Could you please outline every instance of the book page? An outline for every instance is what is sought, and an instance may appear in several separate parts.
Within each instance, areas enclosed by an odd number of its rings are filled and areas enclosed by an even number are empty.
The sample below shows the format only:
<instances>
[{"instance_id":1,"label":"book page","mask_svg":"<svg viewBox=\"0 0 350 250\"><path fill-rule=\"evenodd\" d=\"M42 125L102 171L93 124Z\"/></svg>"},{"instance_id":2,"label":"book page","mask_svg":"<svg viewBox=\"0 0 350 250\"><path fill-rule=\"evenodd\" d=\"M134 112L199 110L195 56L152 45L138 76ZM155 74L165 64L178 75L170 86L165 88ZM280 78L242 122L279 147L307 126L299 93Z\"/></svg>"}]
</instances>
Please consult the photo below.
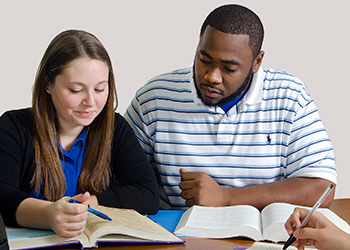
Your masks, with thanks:
<instances>
[{"instance_id":1,"label":"book page","mask_svg":"<svg viewBox=\"0 0 350 250\"><path fill-rule=\"evenodd\" d=\"M259 242L255 242L248 250L281 250L283 249L283 245L279 244L275 244ZM288 249L289 250L298 250L297 248L293 246L289 246ZM315 250L315 248L303 248L306 250Z\"/></svg>"},{"instance_id":2,"label":"book page","mask_svg":"<svg viewBox=\"0 0 350 250\"><path fill-rule=\"evenodd\" d=\"M267 206L263 209L261 213L262 221L262 228L263 235L266 240L270 240L276 242L282 241L286 241L289 236L287 232L284 227L285 223L293 212L295 207L295 205L284 203L274 203Z\"/></svg>"},{"instance_id":3,"label":"book page","mask_svg":"<svg viewBox=\"0 0 350 250\"><path fill-rule=\"evenodd\" d=\"M50 230L35 230L27 228L18 228L6 227L6 231L7 237L9 240L21 239L25 239L28 240L32 238L38 238L51 236L56 234L54 231Z\"/></svg>"},{"instance_id":4,"label":"book page","mask_svg":"<svg viewBox=\"0 0 350 250\"><path fill-rule=\"evenodd\" d=\"M339 217L339 216L329 209L325 208L320 208L316 210L316 211L321 213L327 217L330 221L342 230L347 233L350 234L350 227L348 223ZM310 207L309 209L311 209Z\"/></svg>"},{"instance_id":5,"label":"book page","mask_svg":"<svg viewBox=\"0 0 350 250\"><path fill-rule=\"evenodd\" d=\"M262 228L263 235L266 240L270 240L276 242L282 241L286 241L289 237L284 227L285 223L293 212L296 207L299 207L310 210L313 208L309 207L305 207L291 204L283 203L274 203L267 206L261 211L262 223L263 230ZM350 234L350 228L349 224L342 219L337 215L329 209L325 208L320 208L316 210L316 211L321 213L325 215L329 220L342 230Z\"/></svg>"},{"instance_id":6,"label":"book page","mask_svg":"<svg viewBox=\"0 0 350 250\"><path fill-rule=\"evenodd\" d=\"M257 240L262 239L261 232L261 222L259 210L252 206L240 205L235 206L221 207L213 207L193 206L184 213L175 231L175 234L183 236L192 236L214 238L226 238L239 236L248 237Z\"/></svg>"},{"instance_id":7,"label":"book page","mask_svg":"<svg viewBox=\"0 0 350 250\"><path fill-rule=\"evenodd\" d=\"M23 249L38 248L50 246L55 246L64 245L72 243L79 243L83 244L86 243L86 238L83 234L79 236L72 238L67 238L61 237L51 230L45 230L25 228L18 228L6 227L6 232L10 248L11 249Z\"/></svg>"},{"instance_id":8,"label":"book page","mask_svg":"<svg viewBox=\"0 0 350 250\"><path fill-rule=\"evenodd\" d=\"M84 233L88 236L92 245L94 245L96 240L102 236L108 235L112 235L117 241L118 235L126 235L141 239L146 239L150 241L162 241L181 242L183 241L150 219L144 216L133 210L122 209L118 209L101 206L91 206L92 208L97 210L109 216L113 220L111 221L105 220L93 214L89 213ZM107 237L110 239L112 237Z\"/></svg>"}]
</instances>

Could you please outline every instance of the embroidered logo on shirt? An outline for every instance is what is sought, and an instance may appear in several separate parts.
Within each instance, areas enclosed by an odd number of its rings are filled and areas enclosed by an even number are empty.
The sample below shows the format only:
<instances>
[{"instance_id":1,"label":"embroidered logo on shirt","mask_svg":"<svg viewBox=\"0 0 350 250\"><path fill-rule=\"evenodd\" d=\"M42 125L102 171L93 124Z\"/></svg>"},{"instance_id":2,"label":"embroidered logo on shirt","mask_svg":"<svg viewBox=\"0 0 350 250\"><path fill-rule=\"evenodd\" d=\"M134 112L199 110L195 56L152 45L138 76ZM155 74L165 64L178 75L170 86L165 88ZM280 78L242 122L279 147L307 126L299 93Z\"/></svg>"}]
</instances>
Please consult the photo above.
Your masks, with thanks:
<instances>
[{"instance_id":1,"label":"embroidered logo on shirt","mask_svg":"<svg viewBox=\"0 0 350 250\"><path fill-rule=\"evenodd\" d=\"M267 135L267 143L270 144L271 143L271 139L270 135Z\"/></svg>"}]
</instances>

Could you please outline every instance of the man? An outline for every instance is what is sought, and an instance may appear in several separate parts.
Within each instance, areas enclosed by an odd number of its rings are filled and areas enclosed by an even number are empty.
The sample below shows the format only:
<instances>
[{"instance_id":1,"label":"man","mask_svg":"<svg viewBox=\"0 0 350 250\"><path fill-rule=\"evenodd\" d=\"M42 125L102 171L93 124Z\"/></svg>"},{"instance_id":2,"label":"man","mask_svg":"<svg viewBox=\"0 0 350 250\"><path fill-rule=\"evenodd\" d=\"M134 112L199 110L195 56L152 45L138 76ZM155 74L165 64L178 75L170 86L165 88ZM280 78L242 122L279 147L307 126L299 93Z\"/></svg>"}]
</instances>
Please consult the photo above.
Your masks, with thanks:
<instances>
[{"instance_id":1,"label":"man","mask_svg":"<svg viewBox=\"0 0 350 250\"><path fill-rule=\"evenodd\" d=\"M308 206L312 206L330 183L336 183L337 176L332 145L321 121L316 107L301 81L293 75L274 69L264 71L261 67L264 53L261 49L264 33L262 24L258 16L247 8L237 5L224 5L211 12L202 25L200 36L193 67L178 70L155 77L139 90L127 110L125 117L133 128L145 152L158 172L159 180L163 193L161 197L161 207L179 209L194 205L213 206L224 206L242 204L252 205L260 209L273 202L285 202ZM334 195L334 191L324 203L326 207L330 205Z\"/></svg>"}]
</instances>

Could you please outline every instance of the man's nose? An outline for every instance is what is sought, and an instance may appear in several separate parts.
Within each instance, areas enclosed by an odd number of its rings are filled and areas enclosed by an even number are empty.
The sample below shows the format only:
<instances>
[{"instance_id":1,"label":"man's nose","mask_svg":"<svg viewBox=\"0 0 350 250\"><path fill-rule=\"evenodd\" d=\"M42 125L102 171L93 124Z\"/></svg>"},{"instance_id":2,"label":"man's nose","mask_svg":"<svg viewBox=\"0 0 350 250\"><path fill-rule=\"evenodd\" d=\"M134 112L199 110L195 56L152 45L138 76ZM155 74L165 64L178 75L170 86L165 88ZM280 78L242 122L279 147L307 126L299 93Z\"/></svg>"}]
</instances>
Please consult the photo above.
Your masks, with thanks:
<instances>
[{"instance_id":1,"label":"man's nose","mask_svg":"<svg viewBox=\"0 0 350 250\"><path fill-rule=\"evenodd\" d=\"M215 67L215 68L213 67L208 70L204 77L204 79L213 84L218 84L222 82L222 78L221 71L219 68Z\"/></svg>"}]
</instances>

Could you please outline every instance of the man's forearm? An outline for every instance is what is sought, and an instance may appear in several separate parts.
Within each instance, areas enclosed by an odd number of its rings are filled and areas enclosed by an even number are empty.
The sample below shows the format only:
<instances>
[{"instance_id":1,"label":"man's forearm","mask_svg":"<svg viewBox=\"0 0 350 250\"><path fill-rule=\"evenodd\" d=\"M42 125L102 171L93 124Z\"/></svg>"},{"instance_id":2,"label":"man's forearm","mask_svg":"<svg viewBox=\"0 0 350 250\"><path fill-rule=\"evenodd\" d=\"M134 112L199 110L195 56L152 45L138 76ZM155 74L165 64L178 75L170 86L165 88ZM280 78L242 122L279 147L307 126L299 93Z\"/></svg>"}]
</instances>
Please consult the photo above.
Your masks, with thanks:
<instances>
[{"instance_id":1,"label":"man's forearm","mask_svg":"<svg viewBox=\"0 0 350 250\"><path fill-rule=\"evenodd\" d=\"M332 182L324 179L316 178L293 178L266 184L248 186L237 188L229 188L227 191L227 205L232 205L245 204L255 206L260 210L269 204L276 202L282 202L312 207L326 189ZM334 189L322 204L322 207L330 207L334 197Z\"/></svg>"}]
</instances>

